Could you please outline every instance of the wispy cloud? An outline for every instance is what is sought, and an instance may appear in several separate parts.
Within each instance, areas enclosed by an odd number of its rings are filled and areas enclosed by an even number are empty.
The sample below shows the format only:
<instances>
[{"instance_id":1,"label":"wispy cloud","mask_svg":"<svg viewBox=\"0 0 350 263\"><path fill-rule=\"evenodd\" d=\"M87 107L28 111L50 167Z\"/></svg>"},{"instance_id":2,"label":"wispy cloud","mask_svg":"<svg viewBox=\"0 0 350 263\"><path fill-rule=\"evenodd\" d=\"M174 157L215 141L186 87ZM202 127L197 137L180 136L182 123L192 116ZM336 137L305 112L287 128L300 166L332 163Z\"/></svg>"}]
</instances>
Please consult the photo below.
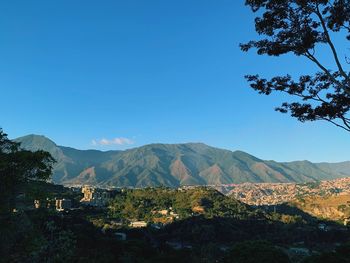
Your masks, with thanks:
<instances>
[{"instance_id":1,"label":"wispy cloud","mask_svg":"<svg viewBox=\"0 0 350 263\"><path fill-rule=\"evenodd\" d=\"M98 139L93 139L91 142L93 146L102 146L119 145L131 145L135 143L132 139L121 137L116 137L118 138L108 139L104 138L97 140Z\"/></svg>"}]
</instances>

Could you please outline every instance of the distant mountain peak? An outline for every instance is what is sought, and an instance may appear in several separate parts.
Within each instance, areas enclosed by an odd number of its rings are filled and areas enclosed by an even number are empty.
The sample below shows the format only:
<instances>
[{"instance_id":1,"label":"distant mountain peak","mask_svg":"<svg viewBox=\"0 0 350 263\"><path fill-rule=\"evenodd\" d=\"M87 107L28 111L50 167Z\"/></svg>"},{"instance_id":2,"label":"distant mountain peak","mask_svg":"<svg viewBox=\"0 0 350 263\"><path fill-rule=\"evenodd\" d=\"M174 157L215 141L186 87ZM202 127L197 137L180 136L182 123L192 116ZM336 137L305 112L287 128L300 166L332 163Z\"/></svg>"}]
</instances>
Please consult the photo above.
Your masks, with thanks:
<instances>
[{"instance_id":1,"label":"distant mountain peak","mask_svg":"<svg viewBox=\"0 0 350 263\"><path fill-rule=\"evenodd\" d=\"M57 146L55 142L43 135L30 134L25 136L14 139L15 142L19 142L20 143L20 147L24 149L33 151L42 150L49 152L50 152L56 161L59 161L63 156L61 149Z\"/></svg>"},{"instance_id":2,"label":"distant mountain peak","mask_svg":"<svg viewBox=\"0 0 350 263\"><path fill-rule=\"evenodd\" d=\"M31 134L24 136L14 139L14 141L17 141L23 143L31 142L32 143L48 143L56 145L56 143L47 137L43 135Z\"/></svg>"}]
</instances>

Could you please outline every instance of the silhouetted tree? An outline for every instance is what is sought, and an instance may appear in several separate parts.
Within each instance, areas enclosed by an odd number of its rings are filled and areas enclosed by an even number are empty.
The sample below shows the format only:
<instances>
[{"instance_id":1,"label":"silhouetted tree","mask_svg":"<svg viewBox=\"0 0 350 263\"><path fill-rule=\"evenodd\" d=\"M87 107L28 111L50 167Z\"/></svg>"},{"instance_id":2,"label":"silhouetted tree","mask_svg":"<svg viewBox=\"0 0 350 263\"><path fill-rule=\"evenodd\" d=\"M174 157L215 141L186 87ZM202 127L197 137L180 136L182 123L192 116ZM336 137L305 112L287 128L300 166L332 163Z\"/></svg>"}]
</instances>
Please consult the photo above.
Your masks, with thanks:
<instances>
[{"instance_id":1,"label":"silhouetted tree","mask_svg":"<svg viewBox=\"0 0 350 263\"><path fill-rule=\"evenodd\" d=\"M274 77L268 80L257 75L247 75L246 77L252 88L262 94L268 95L276 91L286 93L292 96L295 100L284 103L275 110L285 113L289 113L294 117L303 122L307 121L324 120L350 132L350 119L348 115L350 108L350 72L344 67L344 63L349 65L350 61L347 57L340 57L332 37L336 34L340 37L344 37L344 41L350 41L350 0L336 0L332 1L322 0L246 0L245 4L250 7L257 16L255 20L255 30L263 38L239 45L243 51L247 51L255 47L258 55L278 56L289 53L306 58L315 64L319 71L312 75L302 75L296 80L289 75ZM335 68L330 69L328 65L321 62L319 58L320 52L317 48L321 45L327 46L329 53L334 62Z\"/></svg>"},{"instance_id":2,"label":"silhouetted tree","mask_svg":"<svg viewBox=\"0 0 350 263\"><path fill-rule=\"evenodd\" d=\"M8 139L7 134L0 128L0 213L5 213L14 208L15 198L19 190L28 182L32 180L48 180L52 172L52 167L54 160L48 152L40 151L33 152L21 149L19 144Z\"/></svg>"},{"instance_id":3,"label":"silhouetted tree","mask_svg":"<svg viewBox=\"0 0 350 263\"><path fill-rule=\"evenodd\" d=\"M330 252L326 252L319 255L313 255L305 259L302 263L349 263L350 261L350 243L345 243L335 249L335 251Z\"/></svg>"},{"instance_id":4,"label":"silhouetted tree","mask_svg":"<svg viewBox=\"0 0 350 263\"><path fill-rule=\"evenodd\" d=\"M236 263L291 263L288 257L282 250L277 248L273 245L267 242L263 241L248 241L246 242L237 243L231 250L230 249L224 259L224 263L231 263L229 262Z\"/></svg>"}]
</instances>

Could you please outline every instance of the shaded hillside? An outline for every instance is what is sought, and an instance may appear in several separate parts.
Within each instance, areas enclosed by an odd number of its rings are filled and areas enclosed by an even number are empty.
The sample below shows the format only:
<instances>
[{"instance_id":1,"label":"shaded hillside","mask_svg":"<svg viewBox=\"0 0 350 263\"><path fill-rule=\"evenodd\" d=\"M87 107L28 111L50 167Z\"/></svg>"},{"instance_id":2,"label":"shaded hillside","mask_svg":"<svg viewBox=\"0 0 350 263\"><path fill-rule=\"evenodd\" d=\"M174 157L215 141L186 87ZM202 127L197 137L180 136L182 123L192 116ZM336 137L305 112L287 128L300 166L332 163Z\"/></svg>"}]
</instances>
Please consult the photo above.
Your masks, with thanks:
<instances>
[{"instance_id":1,"label":"shaded hillside","mask_svg":"<svg viewBox=\"0 0 350 263\"><path fill-rule=\"evenodd\" d=\"M30 150L42 149L50 152L57 161L54 171L53 181L60 184L71 185L89 184L103 186L125 186L136 187L157 186L161 185L175 187L186 185L228 184L250 182L256 183L261 182L305 182L344 177L346 169L343 164L339 169L332 170L332 164L314 164L307 161L284 163L280 163L272 161L265 161L241 151L230 151L211 147L201 143L171 144L152 144L123 151L110 151L104 152L96 150L78 150L67 147L59 146L44 136L28 135L15 140L21 143L23 148Z\"/></svg>"}]
</instances>

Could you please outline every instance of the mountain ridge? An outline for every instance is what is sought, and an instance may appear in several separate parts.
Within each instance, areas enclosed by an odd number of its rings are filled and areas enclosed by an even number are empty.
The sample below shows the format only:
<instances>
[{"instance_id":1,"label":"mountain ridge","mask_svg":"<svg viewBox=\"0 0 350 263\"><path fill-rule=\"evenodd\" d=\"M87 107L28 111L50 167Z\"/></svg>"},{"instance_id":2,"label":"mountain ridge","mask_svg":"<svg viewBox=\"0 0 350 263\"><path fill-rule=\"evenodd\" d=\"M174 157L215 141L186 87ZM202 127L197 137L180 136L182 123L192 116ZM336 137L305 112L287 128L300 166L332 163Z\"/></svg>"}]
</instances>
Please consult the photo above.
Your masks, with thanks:
<instances>
[{"instance_id":1,"label":"mountain ridge","mask_svg":"<svg viewBox=\"0 0 350 263\"><path fill-rule=\"evenodd\" d=\"M350 176L350 162L330 163L314 163L307 161L281 162L263 160L243 151L232 151L209 146L203 143L193 143L171 144L154 143L121 151L80 150L64 146L60 146L45 136L31 134L13 140L21 143L21 147L28 150L44 150L50 152L57 161L55 165L52 179L54 183L66 185L77 185L90 184L103 187L142 187L163 185L170 187L178 187L184 185L199 185L245 183L246 182L257 183L261 182L280 183L294 182L298 183L333 179Z\"/></svg>"}]
</instances>

